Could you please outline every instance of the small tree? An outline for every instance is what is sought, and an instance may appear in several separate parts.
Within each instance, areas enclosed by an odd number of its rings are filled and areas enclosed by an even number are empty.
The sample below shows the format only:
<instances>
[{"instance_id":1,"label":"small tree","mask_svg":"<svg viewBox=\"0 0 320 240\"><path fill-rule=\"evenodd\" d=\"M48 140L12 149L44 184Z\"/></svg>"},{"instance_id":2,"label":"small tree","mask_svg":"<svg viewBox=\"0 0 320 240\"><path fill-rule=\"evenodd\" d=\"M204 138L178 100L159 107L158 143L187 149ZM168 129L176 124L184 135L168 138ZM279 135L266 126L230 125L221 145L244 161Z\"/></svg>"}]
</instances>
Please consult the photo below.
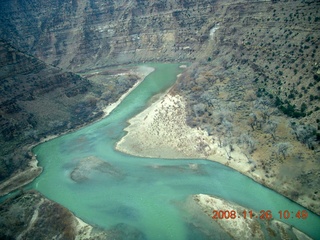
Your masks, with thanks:
<instances>
[{"instance_id":1,"label":"small tree","mask_svg":"<svg viewBox=\"0 0 320 240\"><path fill-rule=\"evenodd\" d=\"M281 142L277 144L277 152L279 156L282 155L284 159L287 157L287 154L291 145L290 143L286 142Z\"/></svg>"},{"instance_id":2,"label":"small tree","mask_svg":"<svg viewBox=\"0 0 320 240\"><path fill-rule=\"evenodd\" d=\"M231 138L225 138L223 141L223 143L224 149L227 155L229 160L232 159L231 154L231 153L234 149L232 144L233 142Z\"/></svg>"},{"instance_id":3,"label":"small tree","mask_svg":"<svg viewBox=\"0 0 320 240\"><path fill-rule=\"evenodd\" d=\"M265 124L268 120L269 122L269 119L272 114L272 112L268 109L263 109L261 112L262 120L263 118L264 122Z\"/></svg>"},{"instance_id":4,"label":"small tree","mask_svg":"<svg viewBox=\"0 0 320 240\"><path fill-rule=\"evenodd\" d=\"M222 126L225 130L226 134L230 137L231 137L233 128L233 124L227 120L225 120L222 122Z\"/></svg>"},{"instance_id":5,"label":"small tree","mask_svg":"<svg viewBox=\"0 0 320 240\"><path fill-rule=\"evenodd\" d=\"M257 122L257 117L255 113L250 113L248 121L249 126L251 127L254 132L255 128L254 127L256 126Z\"/></svg>"},{"instance_id":6,"label":"small tree","mask_svg":"<svg viewBox=\"0 0 320 240\"><path fill-rule=\"evenodd\" d=\"M252 137L247 134L241 134L239 139L239 143L243 145L247 150L249 154L250 154L254 152L256 148L256 142Z\"/></svg>"},{"instance_id":7,"label":"small tree","mask_svg":"<svg viewBox=\"0 0 320 240\"><path fill-rule=\"evenodd\" d=\"M266 126L265 128L265 132L270 134L272 137L274 141L275 139L275 134L278 124L278 122L272 121L270 121L272 120L268 121Z\"/></svg>"},{"instance_id":8,"label":"small tree","mask_svg":"<svg viewBox=\"0 0 320 240\"><path fill-rule=\"evenodd\" d=\"M206 105L202 103L199 103L195 105L194 104L193 109L195 113L196 117L202 116L204 114L206 107Z\"/></svg>"},{"instance_id":9,"label":"small tree","mask_svg":"<svg viewBox=\"0 0 320 240\"><path fill-rule=\"evenodd\" d=\"M293 133L294 133L298 141L302 142L302 143L307 145L309 149L312 149L313 145L313 143L316 139L316 130L313 126L309 125L299 125L291 124L291 128L293 129Z\"/></svg>"},{"instance_id":10,"label":"small tree","mask_svg":"<svg viewBox=\"0 0 320 240\"><path fill-rule=\"evenodd\" d=\"M218 146L221 148L222 147L222 143L225 133L224 129L222 125L219 125L216 129L216 134L218 142Z\"/></svg>"}]
</instances>

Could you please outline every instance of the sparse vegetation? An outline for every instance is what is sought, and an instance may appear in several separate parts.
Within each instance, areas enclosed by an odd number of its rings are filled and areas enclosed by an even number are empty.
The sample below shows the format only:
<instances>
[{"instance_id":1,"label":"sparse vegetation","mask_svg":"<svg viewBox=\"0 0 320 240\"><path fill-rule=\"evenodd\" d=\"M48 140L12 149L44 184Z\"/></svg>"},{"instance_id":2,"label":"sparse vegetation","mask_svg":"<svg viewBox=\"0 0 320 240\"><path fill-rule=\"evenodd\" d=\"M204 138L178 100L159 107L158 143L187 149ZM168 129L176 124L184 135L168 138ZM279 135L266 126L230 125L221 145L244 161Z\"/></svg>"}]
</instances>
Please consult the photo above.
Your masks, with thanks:
<instances>
[{"instance_id":1,"label":"sparse vegetation","mask_svg":"<svg viewBox=\"0 0 320 240\"><path fill-rule=\"evenodd\" d=\"M277 170L269 170L274 166L289 166L293 160L295 154L307 156L301 163L306 162L318 169L314 164L319 156L319 125L313 120L319 117L319 98L318 94L319 86L319 67L315 59L320 55L317 47L320 38L316 32L311 30L306 32L298 31L297 27L311 29L315 27L308 17L303 18L301 13L309 13L315 17L315 9L300 3L296 3L297 9L293 7L289 9L283 3L275 2L269 12L273 9L273 18L264 18L256 14L261 8L255 12L255 6L249 4L243 7L243 11L247 13L253 11L250 20L240 17L236 21L222 22L225 28L238 27L238 32L229 35L226 29L223 36L217 34L216 40L210 46L206 46L205 60L211 57L211 61L201 61L193 66L179 79L175 91L187 98L189 106L187 122L190 126L207 130L224 150L229 159L232 155L227 142L231 140L233 148L238 146L246 156L249 162L255 161L258 169L265 171L265 185L273 175L274 179L280 176ZM231 112L232 134L226 138L226 132L221 115L225 112ZM290 191L284 194L292 199L298 200L302 196L307 196L304 192L309 187L302 187L294 194ZM196 104L203 109L202 114L194 114L190 110ZM206 73L210 73L212 81L201 81ZM296 176L289 176L295 184L303 184ZM280 23L280 21L290 21L293 27ZM262 28L267 23L275 19L267 28ZM227 103L236 103L232 110ZM195 85L201 92L191 90ZM313 210L320 206L313 205ZM289 124L294 120L296 125Z\"/></svg>"}]
</instances>

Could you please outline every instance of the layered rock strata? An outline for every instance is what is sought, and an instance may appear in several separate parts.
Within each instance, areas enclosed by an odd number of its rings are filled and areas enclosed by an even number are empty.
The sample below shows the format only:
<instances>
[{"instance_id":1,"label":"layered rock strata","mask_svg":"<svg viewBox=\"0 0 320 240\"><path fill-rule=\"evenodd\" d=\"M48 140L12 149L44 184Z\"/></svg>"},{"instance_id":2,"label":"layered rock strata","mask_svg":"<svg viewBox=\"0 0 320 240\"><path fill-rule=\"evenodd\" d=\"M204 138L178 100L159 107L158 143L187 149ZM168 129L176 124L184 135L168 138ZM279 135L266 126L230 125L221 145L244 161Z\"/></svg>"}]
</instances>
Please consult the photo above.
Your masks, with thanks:
<instances>
[{"instance_id":1,"label":"layered rock strata","mask_svg":"<svg viewBox=\"0 0 320 240\"><path fill-rule=\"evenodd\" d=\"M23 50L53 65L78 71L87 68L93 68L99 66L121 64L146 61L170 61L192 60L202 44L208 37L202 35L203 30L213 12L214 0L196 1L171 1L143 2L134 0L126 1L97 1L87 0L85 1L57 1L53 2L41 1L23 1L14 2L6 1L0 16L1 25L0 32L2 36Z\"/></svg>"}]
</instances>

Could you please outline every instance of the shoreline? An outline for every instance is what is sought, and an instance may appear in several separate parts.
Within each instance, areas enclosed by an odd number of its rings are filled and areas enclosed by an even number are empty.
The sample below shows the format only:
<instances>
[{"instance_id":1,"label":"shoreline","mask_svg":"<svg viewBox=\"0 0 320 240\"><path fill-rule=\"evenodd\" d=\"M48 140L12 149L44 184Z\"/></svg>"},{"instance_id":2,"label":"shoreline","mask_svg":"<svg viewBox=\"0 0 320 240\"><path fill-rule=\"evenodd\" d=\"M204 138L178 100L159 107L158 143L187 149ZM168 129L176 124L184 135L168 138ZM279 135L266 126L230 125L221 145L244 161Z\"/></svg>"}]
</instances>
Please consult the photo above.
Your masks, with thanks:
<instances>
[{"instance_id":1,"label":"shoreline","mask_svg":"<svg viewBox=\"0 0 320 240\"><path fill-rule=\"evenodd\" d=\"M29 167L23 171L20 171L12 176L8 179L0 184L0 197L6 196L7 195L17 190L30 183L42 173L43 169L42 167L38 166L38 161L34 155L33 155L31 160L29 163Z\"/></svg>"},{"instance_id":2,"label":"shoreline","mask_svg":"<svg viewBox=\"0 0 320 240\"><path fill-rule=\"evenodd\" d=\"M256 163L248 160L248 159L238 146L234 145L234 150L230 152L224 147L219 146L219 142L216 136L208 136L206 131L188 126L185 121L186 117L186 103L182 96L177 95L173 95L169 88L157 101L153 103L146 109L135 116L128 120L129 126L124 129L126 135L117 142L115 148L116 150L124 153L141 157L158 158L175 159L186 158L203 159L220 163L233 169L243 174L258 183L270 189L313 212L318 215L317 209L310 209L308 206L311 201L306 196L302 196L297 201L293 200L284 194L288 187L285 185L276 186L272 183L277 180L276 176L265 178L263 174L259 169L252 171Z\"/></svg>"},{"instance_id":3,"label":"shoreline","mask_svg":"<svg viewBox=\"0 0 320 240\"><path fill-rule=\"evenodd\" d=\"M139 76L139 80L130 88L115 102L107 106L102 110L105 113L99 118L94 120L94 121L79 125L73 129L62 132L58 134L50 135L46 137L40 139L40 141L26 146L27 151L32 154L32 158L29 162L29 167L23 171L19 171L0 184L0 197L5 196L21 188L30 183L40 175L43 171L43 167L38 166L38 161L35 154L32 153L32 149L37 146L41 144L61 136L78 130L90 124L94 123L103 119L109 115L121 102L124 98L132 92L147 76L155 70L153 67L144 66L140 66L130 70L129 73L135 74Z\"/></svg>"},{"instance_id":4,"label":"shoreline","mask_svg":"<svg viewBox=\"0 0 320 240\"><path fill-rule=\"evenodd\" d=\"M143 66L141 66L137 68L137 70L133 73L139 76L139 80L125 93L115 102L111 104L103 109L104 115L98 120L100 120L108 116L122 101L125 98L143 81L146 77L154 71L155 71L155 68L151 67Z\"/></svg>"}]
</instances>

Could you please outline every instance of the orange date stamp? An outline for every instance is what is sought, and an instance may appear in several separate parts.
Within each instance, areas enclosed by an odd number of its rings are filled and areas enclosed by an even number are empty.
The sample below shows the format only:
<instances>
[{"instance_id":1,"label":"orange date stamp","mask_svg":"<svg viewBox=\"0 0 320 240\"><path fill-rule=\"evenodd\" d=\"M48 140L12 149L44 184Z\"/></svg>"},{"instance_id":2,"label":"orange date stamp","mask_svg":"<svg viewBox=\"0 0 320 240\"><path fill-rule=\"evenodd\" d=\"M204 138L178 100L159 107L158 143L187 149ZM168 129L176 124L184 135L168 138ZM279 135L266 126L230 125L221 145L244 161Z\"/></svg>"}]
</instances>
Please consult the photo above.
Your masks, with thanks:
<instances>
[{"instance_id":1,"label":"orange date stamp","mask_svg":"<svg viewBox=\"0 0 320 240\"><path fill-rule=\"evenodd\" d=\"M272 211L270 210L262 210L261 209L259 213L256 213L251 210L247 211L248 210L241 211L243 212L238 212L235 210L213 210L213 214L212 219L216 220L221 219L236 219L240 218L247 219L253 219L270 220L274 217ZM277 217L280 219L300 219L304 220L307 219L308 215L308 211L306 210L291 211L287 210L281 210L277 212Z\"/></svg>"}]
</instances>

